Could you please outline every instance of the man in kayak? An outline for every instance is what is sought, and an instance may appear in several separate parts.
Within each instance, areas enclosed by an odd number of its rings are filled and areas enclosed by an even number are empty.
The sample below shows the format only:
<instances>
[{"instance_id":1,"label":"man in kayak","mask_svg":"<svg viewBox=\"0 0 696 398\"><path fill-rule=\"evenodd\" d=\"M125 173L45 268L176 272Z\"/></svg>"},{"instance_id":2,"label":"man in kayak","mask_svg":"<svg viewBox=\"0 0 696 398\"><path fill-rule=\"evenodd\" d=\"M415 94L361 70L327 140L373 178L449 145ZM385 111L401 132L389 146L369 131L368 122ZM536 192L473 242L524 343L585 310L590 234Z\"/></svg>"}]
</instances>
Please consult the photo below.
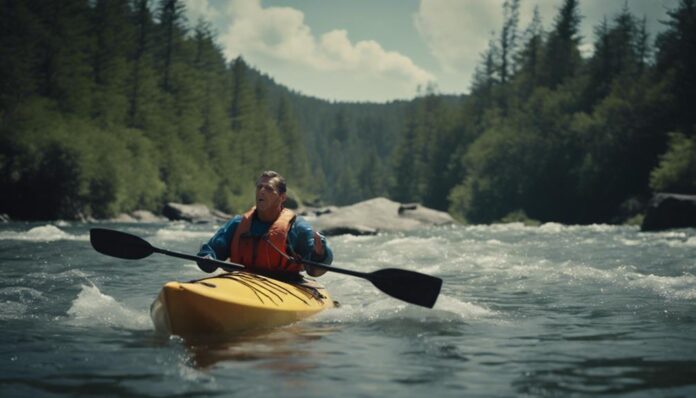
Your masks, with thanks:
<instances>
[{"instance_id":1,"label":"man in kayak","mask_svg":"<svg viewBox=\"0 0 696 398\"><path fill-rule=\"evenodd\" d=\"M332 264L333 254L324 236L314 231L308 222L283 206L287 198L285 179L276 171L264 171L256 182L255 206L244 214L235 216L219 229L211 239L201 247L198 256L224 260L229 258L231 262L244 265L252 272L271 274L297 275L304 270L311 276L319 276L324 274L326 270L304 265L294 259L299 258L327 264ZM213 272L217 267L199 261L198 266L205 272Z\"/></svg>"}]
</instances>

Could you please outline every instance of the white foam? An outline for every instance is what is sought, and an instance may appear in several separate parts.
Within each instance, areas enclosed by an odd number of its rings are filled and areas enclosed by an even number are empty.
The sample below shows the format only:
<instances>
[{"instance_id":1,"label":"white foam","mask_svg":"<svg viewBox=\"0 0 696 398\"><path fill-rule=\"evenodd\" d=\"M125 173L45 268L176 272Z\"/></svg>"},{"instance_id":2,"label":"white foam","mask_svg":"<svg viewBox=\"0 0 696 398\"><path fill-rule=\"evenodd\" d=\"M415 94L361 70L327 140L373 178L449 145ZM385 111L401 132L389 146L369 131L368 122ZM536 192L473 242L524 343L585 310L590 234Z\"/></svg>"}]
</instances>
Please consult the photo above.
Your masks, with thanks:
<instances>
[{"instance_id":1,"label":"white foam","mask_svg":"<svg viewBox=\"0 0 696 398\"><path fill-rule=\"evenodd\" d=\"M681 276L673 276L641 275L636 274L636 278L629 282L629 286L651 290L659 295L668 299L696 300L696 276L689 274L685 274Z\"/></svg>"},{"instance_id":2,"label":"white foam","mask_svg":"<svg viewBox=\"0 0 696 398\"><path fill-rule=\"evenodd\" d=\"M446 313L454 314L464 320L474 320L497 315L497 312L476 304L469 302L462 301L456 298L447 295L441 294L434 307L435 310Z\"/></svg>"},{"instance_id":3,"label":"white foam","mask_svg":"<svg viewBox=\"0 0 696 398\"><path fill-rule=\"evenodd\" d=\"M686 239L687 236L685 232L677 231L664 231L660 232L653 232L641 233L644 235L649 236L654 239L655 238L676 239L674 238L681 239Z\"/></svg>"},{"instance_id":4,"label":"white foam","mask_svg":"<svg viewBox=\"0 0 696 398\"><path fill-rule=\"evenodd\" d=\"M696 247L696 237L691 237L687 239L676 239L664 240L660 240L660 242L666 244L666 245L674 248L687 247Z\"/></svg>"},{"instance_id":5,"label":"white foam","mask_svg":"<svg viewBox=\"0 0 696 398\"><path fill-rule=\"evenodd\" d=\"M182 229L178 229L164 228L166 229L161 229L156 232L154 239L158 241L178 241L190 239L198 239L202 241L206 241L210 239L215 232L214 228L209 231L187 231Z\"/></svg>"},{"instance_id":6,"label":"white foam","mask_svg":"<svg viewBox=\"0 0 696 398\"><path fill-rule=\"evenodd\" d=\"M91 275L77 268L73 268L62 272L34 272L25 274L17 279L20 282L24 284L33 284L39 281L71 282L77 280L83 280L88 278Z\"/></svg>"},{"instance_id":7,"label":"white foam","mask_svg":"<svg viewBox=\"0 0 696 398\"><path fill-rule=\"evenodd\" d=\"M360 323L367 321L371 322L379 320L402 319L449 321L466 321L492 317L498 314L483 306L473 303L464 301L445 294L440 295L433 309L430 309L409 304L391 297L368 285L353 278L347 278L339 284L332 283L327 286L332 293L332 297L342 302L340 307L320 313L316 320L339 323L352 322Z\"/></svg>"},{"instance_id":8,"label":"white foam","mask_svg":"<svg viewBox=\"0 0 696 398\"><path fill-rule=\"evenodd\" d=\"M140 330L150 329L152 326L149 316L146 312L140 312L127 307L116 300L112 297L104 294L94 285L88 286L82 284L82 289L72 304L71 308L68 310L69 322L74 325L92 327L107 327Z\"/></svg>"},{"instance_id":9,"label":"white foam","mask_svg":"<svg viewBox=\"0 0 696 398\"><path fill-rule=\"evenodd\" d=\"M605 232L610 232L615 231L619 229L634 229L636 230L640 228L636 226L621 226L605 224L591 224L589 225L570 225L564 226L564 229L575 231Z\"/></svg>"},{"instance_id":10,"label":"white foam","mask_svg":"<svg viewBox=\"0 0 696 398\"><path fill-rule=\"evenodd\" d=\"M502 246L506 244L500 241L501 240L494 239L490 239L485 242L487 245L500 246Z\"/></svg>"},{"instance_id":11,"label":"white foam","mask_svg":"<svg viewBox=\"0 0 696 398\"><path fill-rule=\"evenodd\" d=\"M620 238L617 240L626 246L638 246L642 244L643 243L641 240L631 239Z\"/></svg>"},{"instance_id":12,"label":"white foam","mask_svg":"<svg viewBox=\"0 0 696 398\"><path fill-rule=\"evenodd\" d=\"M545 223L538 227L539 232L552 233L558 233L563 231L565 227L561 224L557 223L550 222L546 223Z\"/></svg>"},{"instance_id":13,"label":"white foam","mask_svg":"<svg viewBox=\"0 0 696 398\"><path fill-rule=\"evenodd\" d=\"M411 236L407 237L398 237L390 240L386 242L381 246L386 247L392 247L396 246L402 249L405 248L411 247L415 245L421 245L428 246L445 244L446 240L442 237L435 236L431 237L420 237Z\"/></svg>"},{"instance_id":14,"label":"white foam","mask_svg":"<svg viewBox=\"0 0 696 398\"><path fill-rule=\"evenodd\" d=\"M481 232L485 233L496 232L500 232L521 231L531 229L536 229L537 227L528 226L521 222L513 222L511 223L501 223L488 225L484 224L474 225L469 225L464 227L465 231L472 232Z\"/></svg>"},{"instance_id":15,"label":"white foam","mask_svg":"<svg viewBox=\"0 0 696 398\"><path fill-rule=\"evenodd\" d=\"M678 232L671 232L669 233L657 234L653 235L647 234L641 234L633 238L619 238L616 240L626 246L644 246L648 247L661 246L668 246L673 248L696 247L696 236L687 237L686 233Z\"/></svg>"},{"instance_id":16,"label":"white foam","mask_svg":"<svg viewBox=\"0 0 696 398\"><path fill-rule=\"evenodd\" d=\"M351 243L368 242L373 240L377 237L369 235L360 235L362 236L354 235L341 235L331 239L333 243L334 242Z\"/></svg>"},{"instance_id":17,"label":"white foam","mask_svg":"<svg viewBox=\"0 0 696 398\"><path fill-rule=\"evenodd\" d=\"M0 320L6 320L21 319L25 318L30 311L30 305L36 302L43 299L43 294L39 291L31 288L18 286L0 288Z\"/></svg>"},{"instance_id":18,"label":"white foam","mask_svg":"<svg viewBox=\"0 0 696 398\"><path fill-rule=\"evenodd\" d=\"M11 286L9 287L0 288L0 297L9 297L13 296L18 297L19 300L24 302L31 301L39 298L43 296L43 293L35 289L27 287L17 286Z\"/></svg>"},{"instance_id":19,"label":"white foam","mask_svg":"<svg viewBox=\"0 0 696 398\"><path fill-rule=\"evenodd\" d=\"M508 267L504 272L510 276L541 275L546 282L556 282L569 281L576 283L585 284L589 282L596 283L607 283L618 288L648 290L669 300L696 300L696 276L686 273L680 276L663 276L641 273L634 266L624 265L609 269L600 269L588 265L569 262L558 264L553 264L542 260L539 264L512 266Z\"/></svg>"},{"instance_id":20,"label":"white foam","mask_svg":"<svg viewBox=\"0 0 696 398\"><path fill-rule=\"evenodd\" d=\"M88 235L73 235L68 233L53 225L46 225L32 228L27 231L20 232L16 231L6 231L0 232L0 240L16 240L27 241L48 242L62 240L77 240L86 241L89 239Z\"/></svg>"},{"instance_id":21,"label":"white foam","mask_svg":"<svg viewBox=\"0 0 696 398\"><path fill-rule=\"evenodd\" d=\"M0 320L11 320L24 319L28 310L28 305L23 303L9 301L1 302L0 309Z\"/></svg>"}]
</instances>

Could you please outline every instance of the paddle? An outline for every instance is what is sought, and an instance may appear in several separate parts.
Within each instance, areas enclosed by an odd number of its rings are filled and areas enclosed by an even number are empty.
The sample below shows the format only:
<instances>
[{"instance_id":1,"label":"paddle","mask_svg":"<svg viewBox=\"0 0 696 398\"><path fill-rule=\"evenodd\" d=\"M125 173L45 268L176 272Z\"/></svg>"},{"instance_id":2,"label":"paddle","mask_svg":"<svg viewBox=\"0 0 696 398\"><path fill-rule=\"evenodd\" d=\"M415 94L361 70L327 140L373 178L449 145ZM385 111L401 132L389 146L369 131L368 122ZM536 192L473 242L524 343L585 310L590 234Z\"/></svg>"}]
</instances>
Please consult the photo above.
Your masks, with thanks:
<instances>
[{"instance_id":1,"label":"paddle","mask_svg":"<svg viewBox=\"0 0 696 398\"><path fill-rule=\"evenodd\" d=\"M153 246L148 242L138 236L115 230L99 228L92 228L90 231L90 241L94 249L103 254L114 257L125 259L141 259L149 256L154 253L158 253L170 256L194 261L198 262L202 261L216 266L228 271L245 270L244 266L223 261L191 255L158 248Z\"/></svg>"},{"instance_id":2,"label":"paddle","mask_svg":"<svg viewBox=\"0 0 696 398\"><path fill-rule=\"evenodd\" d=\"M334 272L353 276L369 280L373 285L386 294L406 302L430 308L434 306L442 286L442 279L417 272L393 268L383 269L368 273L349 270L307 260L300 260L304 264L325 269ZM141 259L157 253L198 262L205 262L221 268L226 271L242 270L246 269L243 265L191 255L171 251L155 247L140 237L119 231L94 227L90 232L90 241L95 250L103 254L124 259Z\"/></svg>"},{"instance_id":3,"label":"paddle","mask_svg":"<svg viewBox=\"0 0 696 398\"><path fill-rule=\"evenodd\" d=\"M366 273L345 269L343 269L307 260L302 259L299 261L304 264L325 269L334 272L358 277L369 280L373 285L383 292L391 296L409 303L431 308L433 307L439 295L443 281L439 278L413 271L393 268L381 269L370 273Z\"/></svg>"}]
</instances>

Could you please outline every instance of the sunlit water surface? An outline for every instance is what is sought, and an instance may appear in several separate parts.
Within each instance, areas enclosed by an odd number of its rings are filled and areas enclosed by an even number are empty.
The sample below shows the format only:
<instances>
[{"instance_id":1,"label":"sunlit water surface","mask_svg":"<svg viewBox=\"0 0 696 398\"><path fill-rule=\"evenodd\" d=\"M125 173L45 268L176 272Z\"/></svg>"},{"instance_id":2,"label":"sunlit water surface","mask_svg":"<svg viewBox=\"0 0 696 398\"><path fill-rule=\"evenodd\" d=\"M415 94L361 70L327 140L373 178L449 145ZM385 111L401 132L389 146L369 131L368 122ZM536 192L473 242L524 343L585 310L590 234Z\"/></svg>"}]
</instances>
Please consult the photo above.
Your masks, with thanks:
<instances>
[{"instance_id":1,"label":"sunlit water surface","mask_svg":"<svg viewBox=\"0 0 696 398\"><path fill-rule=\"evenodd\" d=\"M87 242L90 225L61 222L48 224L0 223L0 397L101 395L139 397L202 396L381 397L542 396L620 395L629 396L696 396L696 229L641 234L636 227L546 225L528 228L520 224L437 228L417 232L366 237L337 236L330 240L340 267L366 271L394 267L416 270L444 278L443 292L433 310L408 305L382 294L367 281L337 274L327 274L320 279L342 306L288 327L249 335L193 342L154 334L148 308L163 284L170 280L189 280L204 276L193 263L159 255L135 262L98 255ZM98 224L140 235L158 247L192 253L212 234L216 225L164 224Z\"/></svg>"}]
</instances>

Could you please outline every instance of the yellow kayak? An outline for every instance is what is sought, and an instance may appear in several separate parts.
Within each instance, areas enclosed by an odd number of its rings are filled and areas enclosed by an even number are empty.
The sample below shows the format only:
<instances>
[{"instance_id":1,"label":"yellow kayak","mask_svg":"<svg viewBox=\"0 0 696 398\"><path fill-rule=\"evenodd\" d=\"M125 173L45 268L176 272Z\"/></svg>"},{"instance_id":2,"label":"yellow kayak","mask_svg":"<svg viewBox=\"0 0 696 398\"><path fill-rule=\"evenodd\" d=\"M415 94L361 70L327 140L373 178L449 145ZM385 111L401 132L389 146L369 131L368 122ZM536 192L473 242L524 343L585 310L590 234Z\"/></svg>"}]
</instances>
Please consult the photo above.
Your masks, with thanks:
<instances>
[{"instance_id":1,"label":"yellow kayak","mask_svg":"<svg viewBox=\"0 0 696 398\"><path fill-rule=\"evenodd\" d=\"M157 331L182 336L205 334L231 334L253 330L266 329L289 324L310 316L334 305L326 289L312 280L304 279L298 282L282 281L265 276L241 271L236 271L189 282L167 282L151 307L151 317Z\"/></svg>"}]
</instances>

